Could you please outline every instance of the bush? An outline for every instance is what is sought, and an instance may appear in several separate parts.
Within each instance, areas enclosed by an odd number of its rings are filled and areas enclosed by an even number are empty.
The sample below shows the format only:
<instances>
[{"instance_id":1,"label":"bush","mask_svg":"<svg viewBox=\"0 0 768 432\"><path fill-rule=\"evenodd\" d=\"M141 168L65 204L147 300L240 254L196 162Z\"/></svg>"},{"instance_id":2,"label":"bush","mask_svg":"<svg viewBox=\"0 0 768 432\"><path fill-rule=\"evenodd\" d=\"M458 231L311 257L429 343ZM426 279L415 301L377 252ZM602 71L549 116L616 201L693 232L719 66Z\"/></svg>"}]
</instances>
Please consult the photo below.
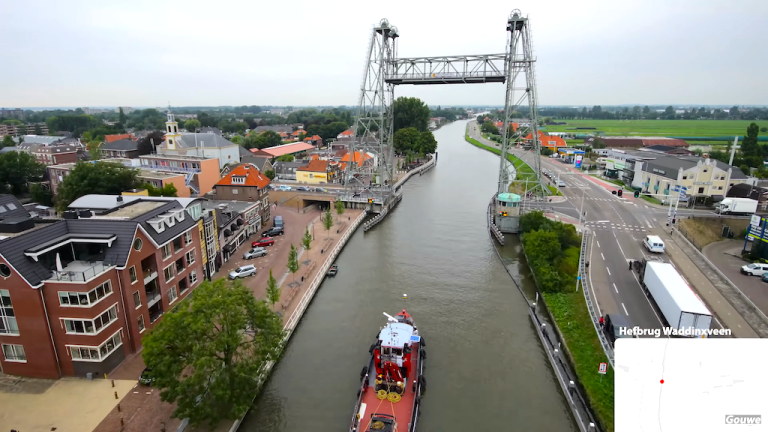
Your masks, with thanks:
<instances>
[{"instance_id":1,"label":"bush","mask_svg":"<svg viewBox=\"0 0 768 432\"><path fill-rule=\"evenodd\" d=\"M545 217L541 211L525 213L520 219L522 234L521 241L531 268L542 292L563 292L574 287L578 270L581 240L573 225L553 221Z\"/></svg>"}]
</instances>

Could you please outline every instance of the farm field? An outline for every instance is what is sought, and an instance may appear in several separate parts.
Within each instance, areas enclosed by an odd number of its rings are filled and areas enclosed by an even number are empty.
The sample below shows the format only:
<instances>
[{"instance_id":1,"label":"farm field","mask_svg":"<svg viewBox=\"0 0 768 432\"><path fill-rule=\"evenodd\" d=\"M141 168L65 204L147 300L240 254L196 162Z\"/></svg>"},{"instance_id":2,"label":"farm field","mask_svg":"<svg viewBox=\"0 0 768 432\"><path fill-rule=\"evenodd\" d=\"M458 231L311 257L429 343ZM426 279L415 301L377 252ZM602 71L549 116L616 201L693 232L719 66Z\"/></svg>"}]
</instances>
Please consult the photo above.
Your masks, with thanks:
<instances>
[{"instance_id":1,"label":"farm field","mask_svg":"<svg viewBox=\"0 0 768 432\"><path fill-rule=\"evenodd\" d=\"M746 134L746 129L752 121L744 120L561 120L566 122L566 125L553 125L542 127L543 131L552 132L592 133L602 131L607 135L620 136L693 136L708 137L736 135L742 136ZM768 121L755 121L759 127L768 127ZM576 127L595 127L595 130L575 130Z\"/></svg>"}]
</instances>

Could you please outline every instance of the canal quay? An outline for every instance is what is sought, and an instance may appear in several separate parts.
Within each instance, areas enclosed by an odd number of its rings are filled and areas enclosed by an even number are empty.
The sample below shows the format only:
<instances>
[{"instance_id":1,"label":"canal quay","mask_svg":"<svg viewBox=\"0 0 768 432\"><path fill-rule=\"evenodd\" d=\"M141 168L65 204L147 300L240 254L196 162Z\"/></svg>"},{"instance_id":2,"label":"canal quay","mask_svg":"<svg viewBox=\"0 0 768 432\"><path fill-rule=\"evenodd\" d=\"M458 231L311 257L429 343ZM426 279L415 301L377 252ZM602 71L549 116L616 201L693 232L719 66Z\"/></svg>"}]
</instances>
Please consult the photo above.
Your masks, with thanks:
<instances>
[{"instance_id":1,"label":"canal quay","mask_svg":"<svg viewBox=\"0 0 768 432\"><path fill-rule=\"evenodd\" d=\"M572 415L529 317L526 302L506 272L504 265L516 276L526 292L533 295L535 290L516 237L508 236L507 245L501 249L504 266L497 257L486 227L488 197L495 190L498 179L498 156L465 143L466 120L448 124L435 132L441 161L437 167L422 176L412 178L403 186L404 198L386 219L368 232L358 229L337 259L339 274L324 281L252 410L241 425L239 431L300 432L348 431L359 384L360 371L369 359L368 349L386 319L382 312L393 314L405 308L414 318L422 336L428 341L427 384L418 425L419 432L458 432L492 430L550 431L577 431Z\"/></svg>"}]
</instances>

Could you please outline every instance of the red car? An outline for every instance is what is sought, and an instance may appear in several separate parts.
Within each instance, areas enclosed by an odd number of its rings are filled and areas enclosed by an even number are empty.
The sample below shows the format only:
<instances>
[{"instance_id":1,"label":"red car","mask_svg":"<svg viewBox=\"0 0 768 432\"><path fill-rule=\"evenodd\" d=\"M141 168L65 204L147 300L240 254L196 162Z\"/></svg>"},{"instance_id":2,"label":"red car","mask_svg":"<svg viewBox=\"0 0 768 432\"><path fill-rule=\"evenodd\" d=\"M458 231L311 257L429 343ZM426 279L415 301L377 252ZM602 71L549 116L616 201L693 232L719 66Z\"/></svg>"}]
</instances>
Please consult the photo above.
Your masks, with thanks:
<instances>
[{"instance_id":1,"label":"red car","mask_svg":"<svg viewBox=\"0 0 768 432\"><path fill-rule=\"evenodd\" d=\"M275 242L273 238L269 237L265 237L261 239L256 241L252 242L252 247L263 247L270 246L274 245Z\"/></svg>"}]
</instances>

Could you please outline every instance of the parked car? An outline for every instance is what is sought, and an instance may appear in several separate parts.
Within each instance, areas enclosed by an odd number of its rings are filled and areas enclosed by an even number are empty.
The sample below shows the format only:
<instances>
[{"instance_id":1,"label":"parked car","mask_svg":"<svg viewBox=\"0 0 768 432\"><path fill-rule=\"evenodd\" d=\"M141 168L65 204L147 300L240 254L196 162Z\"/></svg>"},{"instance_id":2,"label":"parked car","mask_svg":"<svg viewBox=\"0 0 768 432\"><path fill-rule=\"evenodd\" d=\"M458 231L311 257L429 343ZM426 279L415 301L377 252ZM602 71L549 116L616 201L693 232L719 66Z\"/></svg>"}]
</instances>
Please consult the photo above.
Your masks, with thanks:
<instances>
[{"instance_id":1,"label":"parked car","mask_svg":"<svg viewBox=\"0 0 768 432\"><path fill-rule=\"evenodd\" d=\"M275 190L276 188L277 187L273 184L271 183L266 187L271 190Z\"/></svg>"},{"instance_id":2,"label":"parked car","mask_svg":"<svg viewBox=\"0 0 768 432\"><path fill-rule=\"evenodd\" d=\"M257 247L263 247L270 246L274 245L275 242L273 238L269 237L265 237L252 243L252 247L256 248Z\"/></svg>"},{"instance_id":3,"label":"parked car","mask_svg":"<svg viewBox=\"0 0 768 432\"><path fill-rule=\"evenodd\" d=\"M758 263L754 263L746 265L741 267L741 273L752 276L761 276L767 272L768 272L768 264Z\"/></svg>"},{"instance_id":4,"label":"parked car","mask_svg":"<svg viewBox=\"0 0 768 432\"><path fill-rule=\"evenodd\" d=\"M764 273L763 273L762 277L761 275L761 280L764 282L768 283L768 272Z\"/></svg>"},{"instance_id":5,"label":"parked car","mask_svg":"<svg viewBox=\"0 0 768 432\"><path fill-rule=\"evenodd\" d=\"M289 186L285 185L282 185L278 186L277 190L284 191L290 191L293 189Z\"/></svg>"},{"instance_id":6,"label":"parked car","mask_svg":"<svg viewBox=\"0 0 768 432\"><path fill-rule=\"evenodd\" d=\"M284 227L284 224L282 216L278 216L280 215L276 216L275 216L273 220L273 226L276 227Z\"/></svg>"},{"instance_id":7,"label":"parked car","mask_svg":"<svg viewBox=\"0 0 768 432\"><path fill-rule=\"evenodd\" d=\"M303 186L296 187L297 191L303 191L310 192L311 190L311 188Z\"/></svg>"},{"instance_id":8,"label":"parked car","mask_svg":"<svg viewBox=\"0 0 768 432\"><path fill-rule=\"evenodd\" d=\"M232 280L239 278L242 278L250 276L256 276L257 271L254 265L246 265L237 268L233 270L229 273L229 278Z\"/></svg>"},{"instance_id":9,"label":"parked car","mask_svg":"<svg viewBox=\"0 0 768 432\"><path fill-rule=\"evenodd\" d=\"M267 237L271 237L284 234L284 230L282 226L275 226L263 232L261 236L262 238Z\"/></svg>"},{"instance_id":10,"label":"parked car","mask_svg":"<svg viewBox=\"0 0 768 432\"><path fill-rule=\"evenodd\" d=\"M261 247L257 247L250 250L245 253L243 257L245 259L251 259L260 257L265 256L267 255L267 251L266 249Z\"/></svg>"},{"instance_id":11,"label":"parked car","mask_svg":"<svg viewBox=\"0 0 768 432\"><path fill-rule=\"evenodd\" d=\"M316 187L315 190L315 192L322 193L327 193L330 192L326 189L320 187Z\"/></svg>"},{"instance_id":12,"label":"parked car","mask_svg":"<svg viewBox=\"0 0 768 432\"><path fill-rule=\"evenodd\" d=\"M139 379L139 383L145 385L150 385L153 383L154 379L152 376L152 370L149 368L145 368L142 372Z\"/></svg>"}]
</instances>

